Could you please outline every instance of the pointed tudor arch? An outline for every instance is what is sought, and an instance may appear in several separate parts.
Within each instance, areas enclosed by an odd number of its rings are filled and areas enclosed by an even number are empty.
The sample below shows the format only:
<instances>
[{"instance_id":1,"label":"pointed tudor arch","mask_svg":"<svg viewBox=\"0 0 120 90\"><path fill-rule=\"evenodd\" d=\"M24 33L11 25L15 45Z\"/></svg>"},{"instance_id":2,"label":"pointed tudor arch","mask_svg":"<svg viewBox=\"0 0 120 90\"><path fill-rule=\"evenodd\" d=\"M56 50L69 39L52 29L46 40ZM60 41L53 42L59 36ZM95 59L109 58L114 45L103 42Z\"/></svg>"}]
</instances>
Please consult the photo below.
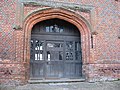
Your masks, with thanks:
<instances>
[{"instance_id":1,"label":"pointed tudor arch","mask_svg":"<svg viewBox=\"0 0 120 90\"><path fill-rule=\"evenodd\" d=\"M76 26L80 32L81 34L81 41L82 55L82 59L83 65L89 63L91 59L90 58L90 51L91 41L90 43L91 39L90 41L91 30L90 25L86 19L79 15L74 12L72 12L68 10L61 8L48 8L50 9L39 10L32 13L28 15L25 19L23 27L24 33L24 46L23 44L24 48L23 46L24 50L24 62L27 62L28 63L28 67L29 69L30 55L30 46L31 32L32 28L35 24L44 20L57 18L60 19L64 20Z\"/></svg>"}]
</instances>

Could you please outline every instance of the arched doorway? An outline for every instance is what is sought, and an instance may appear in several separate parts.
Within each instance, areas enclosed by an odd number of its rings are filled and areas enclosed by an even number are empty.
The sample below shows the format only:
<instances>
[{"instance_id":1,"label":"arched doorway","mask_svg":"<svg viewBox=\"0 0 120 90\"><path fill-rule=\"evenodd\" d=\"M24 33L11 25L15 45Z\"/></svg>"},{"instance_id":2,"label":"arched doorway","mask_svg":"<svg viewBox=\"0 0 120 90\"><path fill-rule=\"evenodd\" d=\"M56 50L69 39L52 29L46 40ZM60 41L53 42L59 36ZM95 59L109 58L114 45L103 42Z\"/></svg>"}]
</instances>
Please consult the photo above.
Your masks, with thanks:
<instances>
[{"instance_id":1,"label":"arched doorway","mask_svg":"<svg viewBox=\"0 0 120 90\"><path fill-rule=\"evenodd\" d=\"M23 61L25 64L26 73L25 74L25 79L27 82L30 78L30 72L29 74L30 70L30 46L32 27L37 23L41 22L45 20L56 18L58 18L62 20L64 20L68 22L69 22L77 27L80 33L81 42L82 58L82 71L84 75L86 78L89 77L88 70L87 66L88 68L89 63L92 63L93 61L92 57L90 56L91 42L90 43L91 39L91 29L90 25L91 26L86 19L74 12L61 8L47 8L49 9L39 10L38 10L30 14L26 17L23 25L24 35L24 42L23 49L24 49L23 53L24 53L23 57Z\"/></svg>"},{"instance_id":2,"label":"arched doorway","mask_svg":"<svg viewBox=\"0 0 120 90\"><path fill-rule=\"evenodd\" d=\"M31 47L30 66L30 79L51 79L70 78L78 78L82 77L82 59L81 40L81 36L79 31L76 26L75 26L68 22L60 19L48 19L50 20L45 20L34 25L32 29L31 36Z\"/></svg>"}]
</instances>

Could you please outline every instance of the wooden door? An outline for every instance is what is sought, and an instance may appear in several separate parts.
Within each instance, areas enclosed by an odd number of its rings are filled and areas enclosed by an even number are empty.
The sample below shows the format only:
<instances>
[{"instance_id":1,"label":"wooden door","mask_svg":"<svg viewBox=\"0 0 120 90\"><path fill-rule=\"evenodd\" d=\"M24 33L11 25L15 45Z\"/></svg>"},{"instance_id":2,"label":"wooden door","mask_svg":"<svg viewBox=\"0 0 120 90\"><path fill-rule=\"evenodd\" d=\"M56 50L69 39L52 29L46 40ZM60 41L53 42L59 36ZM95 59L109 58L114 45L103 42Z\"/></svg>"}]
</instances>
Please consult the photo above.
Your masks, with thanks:
<instances>
[{"instance_id":1,"label":"wooden door","mask_svg":"<svg viewBox=\"0 0 120 90\"><path fill-rule=\"evenodd\" d=\"M81 47L80 34L77 28L73 25L65 21L57 19L53 19L51 20L47 20L39 23L34 26L31 35L31 51L30 70L30 78L37 79L50 79L71 78L80 78L82 75L82 56Z\"/></svg>"}]
</instances>

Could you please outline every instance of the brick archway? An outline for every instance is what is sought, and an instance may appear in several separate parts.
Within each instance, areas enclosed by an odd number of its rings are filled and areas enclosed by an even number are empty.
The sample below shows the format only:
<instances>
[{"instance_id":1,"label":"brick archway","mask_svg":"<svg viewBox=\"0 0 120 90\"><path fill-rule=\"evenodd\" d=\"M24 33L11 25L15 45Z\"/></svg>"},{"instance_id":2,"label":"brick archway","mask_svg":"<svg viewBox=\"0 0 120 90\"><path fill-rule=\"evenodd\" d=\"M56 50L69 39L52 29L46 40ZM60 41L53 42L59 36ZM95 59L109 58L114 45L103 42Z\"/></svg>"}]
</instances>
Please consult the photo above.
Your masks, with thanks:
<instances>
[{"instance_id":1,"label":"brick archway","mask_svg":"<svg viewBox=\"0 0 120 90\"><path fill-rule=\"evenodd\" d=\"M69 11L65 9L59 8L50 8L48 9L37 11L31 14L27 17L26 18L24 22L24 27L23 25L24 33L24 46L23 44L24 48L24 62L26 62L28 66L29 69L30 57L30 46L31 32L32 28L35 24L44 20L56 18L64 20L68 22L69 22L77 27L81 34L81 43L82 53L82 57L83 65L85 65L91 62L90 55L90 48L91 44L90 40L91 42L90 38L91 40L90 36L91 34L89 24L83 17L73 12ZM27 75L28 77L26 78L28 81L29 77L29 75Z\"/></svg>"}]
</instances>

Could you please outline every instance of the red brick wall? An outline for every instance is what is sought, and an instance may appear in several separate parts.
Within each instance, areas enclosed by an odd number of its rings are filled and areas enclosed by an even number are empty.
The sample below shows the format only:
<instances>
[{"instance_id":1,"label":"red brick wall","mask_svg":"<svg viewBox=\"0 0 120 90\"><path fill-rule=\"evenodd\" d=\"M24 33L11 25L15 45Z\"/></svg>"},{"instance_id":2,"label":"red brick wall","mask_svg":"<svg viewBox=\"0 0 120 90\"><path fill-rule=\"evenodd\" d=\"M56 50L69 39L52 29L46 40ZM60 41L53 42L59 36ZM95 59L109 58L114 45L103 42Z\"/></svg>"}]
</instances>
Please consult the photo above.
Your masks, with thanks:
<instances>
[{"instance_id":1,"label":"red brick wall","mask_svg":"<svg viewBox=\"0 0 120 90\"><path fill-rule=\"evenodd\" d=\"M88 6L92 6L94 9L94 14L83 12L78 11L80 10L73 10L73 12L75 12L85 18L91 24L92 28L91 34L96 34L94 35L93 36L93 48L90 49L90 57L92 61L88 64L83 65L83 71L85 72L87 80L92 81L111 80L120 78L120 27L120 1L110 0L60 0L49 0L52 1L63 2L67 3L74 4L74 3ZM20 1L18 0L0 0L0 83L15 84L13 83L19 84L27 80L28 78L28 74L27 72L29 71L27 65L30 63L25 59L24 52L24 30L21 29L17 26L19 26L19 24L22 29L24 25L24 18L32 12L36 11L41 8L48 8L48 6L42 6L24 5L22 6Z\"/></svg>"},{"instance_id":2,"label":"red brick wall","mask_svg":"<svg viewBox=\"0 0 120 90\"><path fill-rule=\"evenodd\" d=\"M17 0L0 0L0 83L11 84L18 84L22 82L23 82L23 79L25 82L25 72L24 68L25 69L24 65L22 61L23 57L22 59L21 53L23 52L21 48L23 44L23 41L22 43L21 38L23 38L21 33L19 31L19 33L13 29L16 25L18 23L17 16L17 2L18 4ZM19 52L16 52L17 51Z\"/></svg>"}]
</instances>

